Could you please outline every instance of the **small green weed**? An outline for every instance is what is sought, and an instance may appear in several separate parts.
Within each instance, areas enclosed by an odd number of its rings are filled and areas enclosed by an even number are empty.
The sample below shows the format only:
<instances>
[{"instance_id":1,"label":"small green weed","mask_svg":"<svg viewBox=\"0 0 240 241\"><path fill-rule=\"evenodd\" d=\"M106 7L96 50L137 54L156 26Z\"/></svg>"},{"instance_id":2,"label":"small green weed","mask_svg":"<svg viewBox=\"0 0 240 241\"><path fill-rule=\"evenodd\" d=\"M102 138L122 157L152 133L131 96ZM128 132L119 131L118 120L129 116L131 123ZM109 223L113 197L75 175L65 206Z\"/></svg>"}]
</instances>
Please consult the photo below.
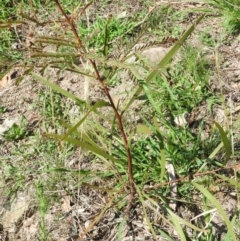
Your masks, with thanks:
<instances>
[{"instance_id":1,"label":"small green weed","mask_svg":"<svg viewBox=\"0 0 240 241\"><path fill-rule=\"evenodd\" d=\"M40 214L41 217L39 225L40 231L40 233L38 239L40 241L47 241L48 239L48 233L47 228L45 222L45 217L47 213L49 205L49 203L47 199L45 194L44 193L45 188L43 184L39 181L35 184L36 189L36 193L38 201L38 207Z\"/></svg>"},{"instance_id":2,"label":"small green weed","mask_svg":"<svg viewBox=\"0 0 240 241\"><path fill-rule=\"evenodd\" d=\"M22 56L21 52L17 51L12 48L12 44L15 42L18 42L18 40L13 32L8 31L3 29L0 29L0 39L1 43L0 48L0 53L2 57L1 56L0 65L0 69L5 66L6 66L8 62L9 64L13 62L22 58Z\"/></svg>"},{"instance_id":3,"label":"small green weed","mask_svg":"<svg viewBox=\"0 0 240 241\"><path fill-rule=\"evenodd\" d=\"M5 140L12 141L20 140L21 139L29 135L29 130L28 132L26 120L24 117L21 117L21 120L19 125L15 123L13 124L11 128L10 128L6 131L5 131L3 136Z\"/></svg>"},{"instance_id":4,"label":"small green weed","mask_svg":"<svg viewBox=\"0 0 240 241\"><path fill-rule=\"evenodd\" d=\"M42 89L39 93L39 99L36 105L39 110L41 115L47 118L51 118L55 119L56 118L63 118L65 112L64 99L62 95L61 94L51 90L47 91L42 91Z\"/></svg>"},{"instance_id":5,"label":"small green weed","mask_svg":"<svg viewBox=\"0 0 240 241\"><path fill-rule=\"evenodd\" d=\"M21 167L17 167L11 164L9 165L7 165L5 171L6 169L6 171L3 176L3 179L6 184L10 182L11 184L11 182L14 184L10 186L12 187L8 189L8 193L9 197L13 197L12 198L16 197L18 190L22 188L26 179L26 176Z\"/></svg>"},{"instance_id":6,"label":"small green weed","mask_svg":"<svg viewBox=\"0 0 240 241\"><path fill-rule=\"evenodd\" d=\"M5 108L1 103L0 105L0 114L2 114L6 112L7 110L6 106Z\"/></svg>"},{"instance_id":7,"label":"small green weed","mask_svg":"<svg viewBox=\"0 0 240 241\"><path fill-rule=\"evenodd\" d=\"M0 4L0 10L1 8L0 15L0 20L6 19L12 16L13 16L16 11L16 7L13 0L7 0L5 1L1 1Z\"/></svg>"},{"instance_id":8,"label":"small green weed","mask_svg":"<svg viewBox=\"0 0 240 241\"><path fill-rule=\"evenodd\" d=\"M199 38L201 41L205 46L214 47L216 45L216 41L212 35L210 28L206 28L201 31L196 32L199 34Z\"/></svg>"},{"instance_id":9,"label":"small green weed","mask_svg":"<svg viewBox=\"0 0 240 241\"><path fill-rule=\"evenodd\" d=\"M0 72L2 71L2 67L6 66L17 60L21 59L22 55L19 51L17 51L12 48L12 44L19 41L18 38L15 33L14 28L11 28L11 31L8 30L8 22L12 22L16 19L17 5L15 1L9 0L5 0L7 1L1 1L0 4L0 10L1 8L0 15L0 21L3 26L6 24L7 27L0 27L0 43L1 41L0 48L0 53L1 57L0 64Z\"/></svg>"}]
</instances>

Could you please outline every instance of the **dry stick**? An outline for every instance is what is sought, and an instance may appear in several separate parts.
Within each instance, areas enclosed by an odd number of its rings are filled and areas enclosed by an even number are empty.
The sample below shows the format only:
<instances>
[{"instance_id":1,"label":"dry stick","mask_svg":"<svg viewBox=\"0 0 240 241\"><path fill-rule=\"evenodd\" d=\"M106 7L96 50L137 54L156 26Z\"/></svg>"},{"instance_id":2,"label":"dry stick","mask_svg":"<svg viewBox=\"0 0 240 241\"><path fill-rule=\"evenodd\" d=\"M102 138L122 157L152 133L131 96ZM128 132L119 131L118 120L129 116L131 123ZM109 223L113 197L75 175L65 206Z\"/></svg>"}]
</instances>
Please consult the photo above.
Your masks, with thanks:
<instances>
[{"instance_id":1,"label":"dry stick","mask_svg":"<svg viewBox=\"0 0 240 241\"><path fill-rule=\"evenodd\" d=\"M192 179L194 177L196 177L210 174L214 174L218 171L230 169L236 168L240 169L240 164L236 164L234 165L230 165L226 167L220 168L210 171L203 172L199 173L196 173L192 175L187 176L182 178L176 179L175 180L163 183L157 184L156 185L145 188L144 190L150 190L159 188L165 186L170 185L174 183L178 183L184 181L188 181Z\"/></svg>"},{"instance_id":2,"label":"dry stick","mask_svg":"<svg viewBox=\"0 0 240 241\"><path fill-rule=\"evenodd\" d=\"M110 104L114 111L116 118L117 118L120 131L123 138L125 148L127 153L128 159L128 174L130 190L129 204L127 210L131 209L133 199L136 192L134 184L134 181L132 167L132 159L131 152L129 147L128 142L123 126L122 120L122 116L119 114L117 109L114 103L107 87L102 80L102 79L96 65L95 61L91 59L89 59L94 69L96 76L96 78L103 89L107 97L110 102ZM80 47L83 51L85 53L87 52L84 46L83 45L81 40L77 32L72 19L69 18L62 8L58 1L59 0L54 0L57 6L66 19L72 30L76 39L77 39L78 43Z\"/></svg>"},{"instance_id":3,"label":"dry stick","mask_svg":"<svg viewBox=\"0 0 240 241\"><path fill-rule=\"evenodd\" d=\"M119 199L117 202L113 202L114 198L115 200L117 195L113 197L105 207L100 213L101 214L95 215L95 219L91 222L84 232L80 235L77 241L83 241L83 239L86 235L93 227L95 224L99 222L99 221L106 211L114 206L121 201Z\"/></svg>"},{"instance_id":4,"label":"dry stick","mask_svg":"<svg viewBox=\"0 0 240 241\"><path fill-rule=\"evenodd\" d=\"M75 19L83 14L87 9L93 2L94 1L92 1L88 3L81 9L73 16L73 19Z\"/></svg>"}]
</instances>

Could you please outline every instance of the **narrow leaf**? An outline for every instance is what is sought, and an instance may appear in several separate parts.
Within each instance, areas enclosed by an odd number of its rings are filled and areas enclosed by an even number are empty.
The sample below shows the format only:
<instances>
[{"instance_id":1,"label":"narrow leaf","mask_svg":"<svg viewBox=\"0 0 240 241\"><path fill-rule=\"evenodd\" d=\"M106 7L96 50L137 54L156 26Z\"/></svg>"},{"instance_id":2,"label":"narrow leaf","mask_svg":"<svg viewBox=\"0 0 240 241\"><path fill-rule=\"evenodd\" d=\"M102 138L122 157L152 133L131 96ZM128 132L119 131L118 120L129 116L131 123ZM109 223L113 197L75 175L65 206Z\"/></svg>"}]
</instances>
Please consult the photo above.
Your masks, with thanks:
<instances>
[{"instance_id":1,"label":"narrow leaf","mask_svg":"<svg viewBox=\"0 0 240 241\"><path fill-rule=\"evenodd\" d=\"M239 218L239 209L234 216L231 221L231 225L233 226L237 218ZM231 236L229 230L228 231L225 237L224 241L228 241L231 240Z\"/></svg>"},{"instance_id":2,"label":"narrow leaf","mask_svg":"<svg viewBox=\"0 0 240 241\"><path fill-rule=\"evenodd\" d=\"M105 152L99 147L97 147L97 145L94 146L84 141L77 140L72 138L65 138L65 142L66 141L74 145L79 146L92 152L97 155L110 160L117 164L121 165L121 166L123 165L122 161L119 160L114 158L114 157ZM54 138L62 141L63 135L51 134L45 134L46 137Z\"/></svg>"},{"instance_id":3,"label":"narrow leaf","mask_svg":"<svg viewBox=\"0 0 240 241\"><path fill-rule=\"evenodd\" d=\"M157 65L155 69L147 76L146 81L145 80L146 85L150 83L156 76L159 72L159 68L160 69L166 66L173 57L181 47L186 40L194 30L195 29L197 24L202 20L205 15L203 13L197 20L183 35L179 40L170 50ZM139 95L142 91L143 87L141 85L134 94L122 112L123 114Z\"/></svg>"},{"instance_id":4,"label":"narrow leaf","mask_svg":"<svg viewBox=\"0 0 240 241\"><path fill-rule=\"evenodd\" d=\"M209 159L213 159L216 155L221 149L223 146L223 142L221 142L213 151L209 156Z\"/></svg>"},{"instance_id":5,"label":"narrow leaf","mask_svg":"<svg viewBox=\"0 0 240 241\"><path fill-rule=\"evenodd\" d=\"M94 111L98 108L106 106L110 106L110 104L102 100L100 101L99 101L92 107L91 108L83 118L75 125L65 134L62 140L64 140L70 135L76 131L77 131L78 127L82 124L89 114Z\"/></svg>"},{"instance_id":6,"label":"narrow leaf","mask_svg":"<svg viewBox=\"0 0 240 241\"><path fill-rule=\"evenodd\" d=\"M111 18L111 14L108 18L105 28L104 44L104 49L103 53L105 57L107 56L108 52L108 41L109 37L108 34L109 36L108 31L108 26L110 22L112 17Z\"/></svg>"},{"instance_id":7,"label":"narrow leaf","mask_svg":"<svg viewBox=\"0 0 240 241\"><path fill-rule=\"evenodd\" d=\"M238 180L234 180L225 176L215 173L216 176L229 183L234 186L236 186L234 187L240 189L240 184Z\"/></svg>"},{"instance_id":8,"label":"narrow leaf","mask_svg":"<svg viewBox=\"0 0 240 241\"><path fill-rule=\"evenodd\" d=\"M162 230L160 229L158 229L159 232L164 239L164 240L171 241L177 241L173 239Z\"/></svg>"},{"instance_id":9,"label":"narrow leaf","mask_svg":"<svg viewBox=\"0 0 240 241\"><path fill-rule=\"evenodd\" d=\"M176 215L168 209L169 213L169 216L171 220L175 227L175 229L179 235L181 240L182 241L187 241L183 230L179 222L179 221L175 218L179 216Z\"/></svg>"},{"instance_id":10,"label":"narrow leaf","mask_svg":"<svg viewBox=\"0 0 240 241\"><path fill-rule=\"evenodd\" d=\"M233 228L228 218L226 213L221 205L211 193L202 186L195 182L192 182L192 185L198 189L210 202L214 205L222 217L222 218L226 224L229 234L230 234L233 241L237 241Z\"/></svg>"},{"instance_id":11,"label":"narrow leaf","mask_svg":"<svg viewBox=\"0 0 240 241\"><path fill-rule=\"evenodd\" d=\"M156 135L159 140L160 152L160 161L161 171L160 178L160 182L162 182L165 175L166 159L164 147L164 141L162 135L160 134L160 130L158 125L157 118L156 119L155 115L153 119L156 130Z\"/></svg>"},{"instance_id":12,"label":"narrow leaf","mask_svg":"<svg viewBox=\"0 0 240 241\"><path fill-rule=\"evenodd\" d=\"M126 225L126 220L124 217L120 224L117 237L117 241L121 241L122 240L122 236L124 228L125 223Z\"/></svg>"},{"instance_id":13,"label":"narrow leaf","mask_svg":"<svg viewBox=\"0 0 240 241\"><path fill-rule=\"evenodd\" d=\"M92 171L80 170L76 170L72 169L71 171L71 169L61 168L49 168L51 169L46 169L45 172L51 172L49 173L54 172L65 172L78 173L79 176L79 174L82 175L87 175L92 174Z\"/></svg>"},{"instance_id":14,"label":"narrow leaf","mask_svg":"<svg viewBox=\"0 0 240 241\"><path fill-rule=\"evenodd\" d=\"M57 85L54 84L50 82L46 79L34 73L32 73L33 78L34 77L40 81L44 84L48 86L52 89L75 101L75 102L84 104L87 102L83 100L82 100L69 92L63 89Z\"/></svg>"},{"instance_id":15,"label":"narrow leaf","mask_svg":"<svg viewBox=\"0 0 240 241\"><path fill-rule=\"evenodd\" d=\"M229 141L227 136L222 127L221 127L215 120L214 123L218 129L223 143L226 151L226 161L228 161L232 153L231 149L231 145L230 141Z\"/></svg>"},{"instance_id":16,"label":"narrow leaf","mask_svg":"<svg viewBox=\"0 0 240 241\"><path fill-rule=\"evenodd\" d=\"M168 208L167 207L167 211L172 218L178 223L181 223L189 227L190 228L199 232L207 233L207 230L202 229L195 226L189 222L183 219L174 213ZM182 231L180 230L179 230L180 232Z\"/></svg>"},{"instance_id":17,"label":"narrow leaf","mask_svg":"<svg viewBox=\"0 0 240 241\"><path fill-rule=\"evenodd\" d=\"M142 204L143 212L145 219L146 222L149 228L150 229L153 236L156 241L157 237L156 234L152 226L148 217L144 202L142 195L137 185L135 185L137 193L138 193L139 197L140 200Z\"/></svg>"},{"instance_id":18,"label":"narrow leaf","mask_svg":"<svg viewBox=\"0 0 240 241\"><path fill-rule=\"evenodd\" d=\"M128 142L131 146L131 142L133 137L136 133L139 133L151 135L152 133L152 132L149 127L148 127L145 125L140 124L138 125L137 125L135 129L130 133L128 138Z\"/></svg>"}]
</instances>

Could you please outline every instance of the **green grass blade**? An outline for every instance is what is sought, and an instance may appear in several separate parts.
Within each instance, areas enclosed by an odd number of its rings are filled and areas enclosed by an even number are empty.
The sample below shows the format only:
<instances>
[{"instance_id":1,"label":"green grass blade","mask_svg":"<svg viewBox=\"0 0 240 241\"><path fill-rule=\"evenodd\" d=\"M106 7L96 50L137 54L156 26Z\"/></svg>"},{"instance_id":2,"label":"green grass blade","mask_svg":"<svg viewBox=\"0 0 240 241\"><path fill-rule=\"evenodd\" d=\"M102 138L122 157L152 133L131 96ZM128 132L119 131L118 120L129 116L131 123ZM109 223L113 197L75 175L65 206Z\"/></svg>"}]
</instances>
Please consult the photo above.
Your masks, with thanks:
<instances>
[{"instance_id":1,"label":"green grass blade","mask_svg":"<svg viewBox=\"0 0 240 241\"><path fill-rule=\"evenodd\" d=\"M74 95L63 89L57 85L54 84L50 82L46 79L34 73L32 73L33 78L34 77L44 84L48 86L52 89L56 91L73 100L78 103L84 104L87 102L79 98Z\"/></svg>"},{"instance_id":2,"label":"green grass blade","mask_svg":"<svg viewBox=\"0 0 240 241\"><path fill-rule=\"evenodd\" d=\"M151 95L150 91L149 90L149 89L146 84L142 84L142 87L144 91L145 92L148 99L152 106L155 110L157 113L161 115L161 111L158 106L155 102Z\"/></svg>"},{"instance_id":3,"label":"green grass blade","mask_svg":"<svg viewBox=\"0 0 240 241\"><path fill-rule=\"evenodd\" d=\"M210 202L214 205L222 217L227 227L229 234L230 234L233 241L237 241L233 228L228 218L226 213L221 205L212 194L201 185L195 182L192 182L192 185L198 189Z\"/></svg>"},{"instance_id":4,"label":"green grass blade","mask_svg":"<svg viewBox=\"0 0 240 241\"><path fill-rule=\"evenodd\" d=\"M117 241L121 241L123 230L126 223L126 219L124 217L120 224L117 237Z\"/></svg>"},{"instance_id":5,"label":"green grass blade","mask_svg":"<svg viewBox=\"0 0 240 241\"><path fill-rule=\"evenodd\" d=\"M137 193L138 193L139 197L140 200L142 204L143 212L145 219L146 222L155 240L157 240L157 237L155 232L152 226L148 217L144 202L142 195L137 185L135 185Z\"/></svg>"},{"instance_id":6,"label":"green grass blade","mask_svg":"<svg viewBox=\"0 0 240 241\"><path fill-rule=\"evenodd\" d=\"M157 117L156 119L155 115L153 119L156 130L156 135L159 140L160 152L160 161L161 171L160 178L160 182L162 182L165 175L166 159L164 147L164 140L161 134L160 135L160 131L157 121Z\"/></svg>"},{"instance_id":7,"label":"green grass blade","mask_svg":"<svg viewBox=\"0 0 240 241\"><path fill-rule=\"evenodd\" d=\"M178 217L178 216L173 213L170 209L168 209L169 215L170 220L171 220L175 227L175 229L179 235L181 240L182 241L187 241L186 237L185 236L184 232L181 226L179 221L175 218Z\"/></svg>"},{"instance_id":8,"label":"green grass blade","mask_svg":"<svg viewBox=\"0 0 240 241\"><path fill-rule=\"evenodd\" d=\"M90 113L94 111L98 108L106 106L110 106L110 104L102 100L100 101L99 101L92 107L91 108L83 118L75 125L65 134L62 140L65 140L68 136L77 131L78 127L83 123Z\"/></svg>"},{"instance_id":9,"label":"green grass blade","mask_svg":"<svg viewBox=\"0 0 240 241\"><path fill-rule=\"evenodd\" d=\"M198 228L198 227L183 219L174 213L168 208L167 209L167 210L169 214L173 219L179 223L181 223L189 227L190 228L199 232L205 233L208 231L200 228ZM181 231L180 229L179 231Z\"/></svg>"},{"instance_id":10,"label":"green grass blade","mask_svg":"<svg viewBox=\"0 0 240 241\"><path fill-rule=\"evenodd\" d=\"M176 241L173 239L164 232L163 230L159 229L158 230L159 232L164 239L164 240L171 241Z\"/></svg>"},{"instance_id":11,"label":"green grass blade","mask_svg":"<svg viewBox=\"0 0 240 241\"><path fill-rule=\"evenodd\" d=\"M221 142L213 151L209 156L210 159L213 159L216 155L221 149L223 147L223 143Z\"/></svg>"},{"instance_id":12,"label":"green grass blade","mask_svg":"<svg viewBox=\"0 0 240 241\"><path fill-rule=\"evenodd\" d=\"M226 151L226 161L228 161L232 153L231 145L230 141L229 141L227 136L225 132L221 126L215 121L214 122L214 123L218 129L222 140L224 146Z\"/></svg>"},{"instance_id":13,"label":"green grass blade","mask_svg":"<svg viewBox=\"0 0 240 241\"><path fill-rule=\"evenodd\" d=\"M157 65L155 69L148 75L145 81L146 85L150 83L152 79L154 79L157 74L159 73L159 70L166 66L169 62L176 54L183 44L191 34L194 30L197 24L202 20L205 15L206 14L202 14L197 20L183 35L179 40L170 50ZM123 113L127 110L134 101L139 95L142 91L143 87L141 85L134 94L122 112Z\"/></svg>"},{"instance_id":14,"label":"green grass blade","mask_svg":"<svg viewBox=\"0 0 240 241\"><path fill-rule=\"evenodd\" d=\"M239 210L238 210L232 219L231 224L233 226L236 220L239 216ZM229 230L228 231L225 237L224 241L228 241L231 240L231 236Z\"/></svg>"},{"instance_id":15,"label":"green grass blade","mask_svg":"<svg viewBox=\"0 0 240 241\"><path fill-rule=\"evenodd\" d=\"M112 161L117 164L121 165L122 167L123 163L123 162L115 158L104 151L99 147L96 145L98 144L94 145L94 146L84 141L77 140L72 138L65 138L65 142L66 141L76 146L78 146L83 148L92 152L98 156L100 156L106 159L108 159ZM55 139L62 140L63 136L64 135L50 134L45 134L46 137L54 138Z\"/></svg>"}]
</instances>

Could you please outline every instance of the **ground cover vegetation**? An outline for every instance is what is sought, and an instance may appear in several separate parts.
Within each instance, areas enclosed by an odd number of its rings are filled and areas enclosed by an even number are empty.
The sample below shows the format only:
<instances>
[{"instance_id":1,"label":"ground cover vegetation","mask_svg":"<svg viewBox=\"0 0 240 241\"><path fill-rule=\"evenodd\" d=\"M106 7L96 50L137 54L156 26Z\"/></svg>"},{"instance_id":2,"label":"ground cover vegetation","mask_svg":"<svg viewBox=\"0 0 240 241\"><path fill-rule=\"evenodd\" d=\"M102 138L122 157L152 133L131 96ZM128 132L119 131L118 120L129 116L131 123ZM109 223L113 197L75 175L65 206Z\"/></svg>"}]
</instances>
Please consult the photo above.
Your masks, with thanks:
<instances>
[{"instance_id":1,"label":"ground cover vegetation","mask_svg":"<svg viewBox=\"0 0 240 241\"><path fill-rule=\"evenodd\" d=\"M0 240L109 240L240 240L239 211L239 163L239 79L238 66L234 64L233 53L227 54L227 49L240 48L240 5L237 0L227 1L218 0L212 1L175 2L135 1L76 1L6 0L0 3L0 125L1 170L0 175ZM16 219L11 218L14 209L22 210ZM11 123L7 129L1 132L7 122ZM227 71L236 71L231 76Z\"/></svg>"}]
</instances>

